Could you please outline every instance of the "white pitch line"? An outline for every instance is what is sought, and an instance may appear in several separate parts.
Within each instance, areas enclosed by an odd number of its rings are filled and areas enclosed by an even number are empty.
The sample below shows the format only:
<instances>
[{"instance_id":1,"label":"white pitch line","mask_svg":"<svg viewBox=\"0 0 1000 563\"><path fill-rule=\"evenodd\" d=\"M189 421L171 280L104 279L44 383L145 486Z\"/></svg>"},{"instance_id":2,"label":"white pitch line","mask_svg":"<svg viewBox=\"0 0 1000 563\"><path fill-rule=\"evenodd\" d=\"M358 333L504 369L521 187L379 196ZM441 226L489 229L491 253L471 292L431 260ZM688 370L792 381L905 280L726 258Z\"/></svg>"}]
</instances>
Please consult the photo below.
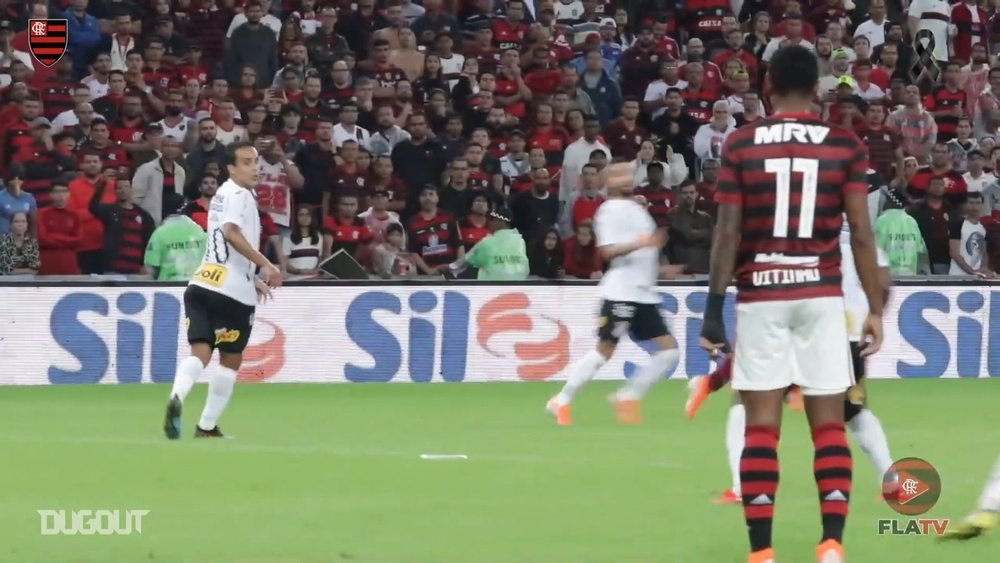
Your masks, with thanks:
<instances>
[{"instance_id":1,"label":"white pitch line","mask_svg":"<svg viewBox=\"0 0 1000 563\"><path fill-rule=\"evenodd\" d=\"M227 440L221 448L201 448L202 452L221 453L234 451L256 453L276 453L298 455L325 455L339 457L387 457L416 458L420 453L394 450L356 450L300 445L280 445L258 444ZM41 444L52 443L133 446L140 447L151 447L163 449L182 446L164 439L160 440L132 438L98 437L80 437L76 438L64 437L46 438L0 433L0 441ZM578 457L559 457L523 454L477 454L473 453L468 455L470 461L536 464L599 464L608 462L608 458ZM660 469L680 470L687 468L686 464L660 459L649 461L648 466ZM204 438L199 444L223 443Z\"/></svg>"}]
</instances>

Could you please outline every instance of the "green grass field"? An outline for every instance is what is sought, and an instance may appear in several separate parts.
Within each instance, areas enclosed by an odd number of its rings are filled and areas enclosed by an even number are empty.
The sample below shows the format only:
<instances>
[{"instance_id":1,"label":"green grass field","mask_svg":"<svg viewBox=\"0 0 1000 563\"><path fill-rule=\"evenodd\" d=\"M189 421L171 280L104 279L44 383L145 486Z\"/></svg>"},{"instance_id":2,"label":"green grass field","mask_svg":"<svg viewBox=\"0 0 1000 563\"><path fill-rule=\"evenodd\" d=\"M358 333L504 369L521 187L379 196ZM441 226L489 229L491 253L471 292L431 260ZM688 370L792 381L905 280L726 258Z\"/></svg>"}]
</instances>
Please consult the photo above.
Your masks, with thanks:
<instances>
[{"instance_id":1,"label":"green grass field","mask_svg":"<svg viewBox=\"0 0 1000 563\"><path fill-rule=\"evenodd\" d=\"M204 400L205 386L198 386L187 403L184 440L168 443L159 428L168 388L157 385L0 388L0 562L161 562L564 563L724 563L745 561L747 546L740 508L710 502L729 482L724 446L725 395L711 399L698 419L688 423L683 416L684 384L670 381L655 389L646 405L645 426L619 427L603 397L614 387L602 382L585 389L575 408L576 426L560 429L542 410L556 383L428 385L242 385L221 425L234 440L193 440L190 436ZM926 517L959 518L972 506L999 451L1000 380L909 380L876 382L869 388L873 406L884 422L895 457L920 456L936 465L944 480L941 501ZM939 544L924 536L878 536L876 519L896 516L877 500L877 478L869 462L855 450L855 491L846 539L848 559L855 562L979 562L1000 560L1000 534L965 544ZM775 542L779 562L812 562L820 525L811 466L812 451L802 413L787 412L781 445L782 479L778 494ZM41 536L38 509L148 509L141 536ZM424 461L421 453L462 453L468 461Z\"/></svg>"}]
</instances>

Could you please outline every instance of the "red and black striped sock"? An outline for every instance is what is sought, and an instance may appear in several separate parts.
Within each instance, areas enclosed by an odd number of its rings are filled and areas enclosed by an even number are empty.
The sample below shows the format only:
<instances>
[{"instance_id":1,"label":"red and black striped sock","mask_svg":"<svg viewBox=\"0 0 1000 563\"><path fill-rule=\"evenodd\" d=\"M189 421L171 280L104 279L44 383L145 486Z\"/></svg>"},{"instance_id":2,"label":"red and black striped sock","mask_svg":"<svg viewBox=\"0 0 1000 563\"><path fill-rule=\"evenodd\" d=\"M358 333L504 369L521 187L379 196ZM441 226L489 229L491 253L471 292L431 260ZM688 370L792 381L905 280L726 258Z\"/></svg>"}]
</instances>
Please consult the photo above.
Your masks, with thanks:
<instances>
[{"instance_id":1,"label":"red and black striped sock","mask_svg":"<svg viewBox=\"0 0 1000 563\"><path fill-rule=\"evenodd\" d=\"M779 465L777 455L777 448L780 431L777 427L762 425L747 425L745 435L746 439L740 462L740 470L742 501L752 551L757 551L771 547L774 505L779 479Z\"/></svg>"},{"instance_id":2,"label":"red and black striped sock","mask_svg":"<svg viewBox=\"0 0 1000 563\"><path fill-rule=\"evenodd\" d=\"M709 375L709 388L712 392L716 392L726 385L730 381L732 374L731 360L723 360L717 365L717 369Z\"/></svg>"},{"instance_id":3,"label":"red and black striped sock","mask_svg":"<svg viewBox=\"0 0 1000 563\"><path fill-rule=\"evenodd\" d=\"M843 423L826 423L812 429L812 436L815 450L814 467L814 476L818 486L823 531L822 542L831 539L841 542L847 515L852 482L852 459Z\"/></svg>"}]
</instances>

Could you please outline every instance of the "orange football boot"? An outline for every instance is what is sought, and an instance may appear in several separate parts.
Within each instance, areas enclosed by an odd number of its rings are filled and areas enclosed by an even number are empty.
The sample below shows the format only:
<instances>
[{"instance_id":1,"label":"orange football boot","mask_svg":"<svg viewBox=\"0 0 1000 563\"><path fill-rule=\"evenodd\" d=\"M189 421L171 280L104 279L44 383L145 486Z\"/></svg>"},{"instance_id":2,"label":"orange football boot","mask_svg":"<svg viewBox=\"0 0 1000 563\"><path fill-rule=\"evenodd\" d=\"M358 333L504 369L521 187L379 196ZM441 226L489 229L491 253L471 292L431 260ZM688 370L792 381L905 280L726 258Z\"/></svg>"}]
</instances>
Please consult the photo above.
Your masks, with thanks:
<instances>
[{"instance_id":1,"label":"orange football boot","mask_svg":"<svg viewBox=\"0 0 1000 563\"><path fill-rule=\"evenodd\" d=\"M640 401L632 399L619 399L613 396L611 400L615 408L619 422L623 424L637 425L642 423L641 408Z\"/></svg>"},{"instance_id":2,"label":"orange football boot","mask_svg":"<svg viewBox=\"0 0 1000 563\"><path fill-rule=\"evenodd\" d=\"M758 551L752 552L747 559L747 563L775 563L775 558L773 548L768 548Z\"/></svg>"},{"instance_id":3,"label":"orange football boot","mask_svg":"<svg viewBox=\"0 0 1000 563\"><path fill-rule=\"evenodd\" d=\"M572 424L571 417L571 405L558 402L556 398L551 398L546 405L546 410L555 417L557 423L561 426L568 426Z\"/></svg>"},{"instance_id":4,"label":"orange football boot","mask_svg":"<svg viewBox=\"0 0 1000 563\"><path fill-rule=\"evenodd\" d=\"M845 561L844 556L844 548L838 541L830 539L823 542L817 546L817 563L842 563Z\"/></svg>"},{"instance_id":5,"label":"orange football boot","mask_svg":"<svg viewBox=\"0 0 1000 563\"><path fill-rule=\"evenodd\" d=\"M733 488L728 488L716 499L712 503L718 505L737 504L742 504L742 497L736 494Z\"/></svg>"},{"instance_id":6,"label":"orange football boot","mask_svg":"<svg viewBox=\"0 0 1000 563\"><path fill-rule=\"evenodd\" d=\"M689 420L694 418L697 412L711 392L709 387L710 379L708 376L696 376L689 381L687 385L688 391L688 398L685 405L685 411Z\"/></svg>"},{"instance_id":7,"label":"orange football boot","mask_svg":"<svg viewBox=\"0 0 1000 563\"><path fill-rule=\"evenodd\" d=\"M793 410L800 411L804 411L804 403L802 391L798 386L793 386L788 395L788 406Z\"/></svg>"}]
</instances>

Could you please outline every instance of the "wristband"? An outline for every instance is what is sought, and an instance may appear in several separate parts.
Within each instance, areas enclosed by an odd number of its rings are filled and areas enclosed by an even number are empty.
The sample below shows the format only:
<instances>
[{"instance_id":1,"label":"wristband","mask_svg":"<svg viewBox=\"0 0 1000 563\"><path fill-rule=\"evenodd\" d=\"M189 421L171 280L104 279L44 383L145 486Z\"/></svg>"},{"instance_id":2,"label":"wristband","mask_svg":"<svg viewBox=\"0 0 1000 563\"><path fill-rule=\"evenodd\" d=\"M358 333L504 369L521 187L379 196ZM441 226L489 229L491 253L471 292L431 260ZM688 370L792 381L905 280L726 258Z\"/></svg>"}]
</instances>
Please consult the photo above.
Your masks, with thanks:
<instances>
[{"instance_id":1,"label":"wristband","mask_svg":"<svg viewBox=\"0 0 1000 563\"><path fill-rule=\"evenodd\" d=\"M721 320L723 308L726 296L725 294L709 293L706 306L705 319Z\"/></svg>"}]
</instances>

